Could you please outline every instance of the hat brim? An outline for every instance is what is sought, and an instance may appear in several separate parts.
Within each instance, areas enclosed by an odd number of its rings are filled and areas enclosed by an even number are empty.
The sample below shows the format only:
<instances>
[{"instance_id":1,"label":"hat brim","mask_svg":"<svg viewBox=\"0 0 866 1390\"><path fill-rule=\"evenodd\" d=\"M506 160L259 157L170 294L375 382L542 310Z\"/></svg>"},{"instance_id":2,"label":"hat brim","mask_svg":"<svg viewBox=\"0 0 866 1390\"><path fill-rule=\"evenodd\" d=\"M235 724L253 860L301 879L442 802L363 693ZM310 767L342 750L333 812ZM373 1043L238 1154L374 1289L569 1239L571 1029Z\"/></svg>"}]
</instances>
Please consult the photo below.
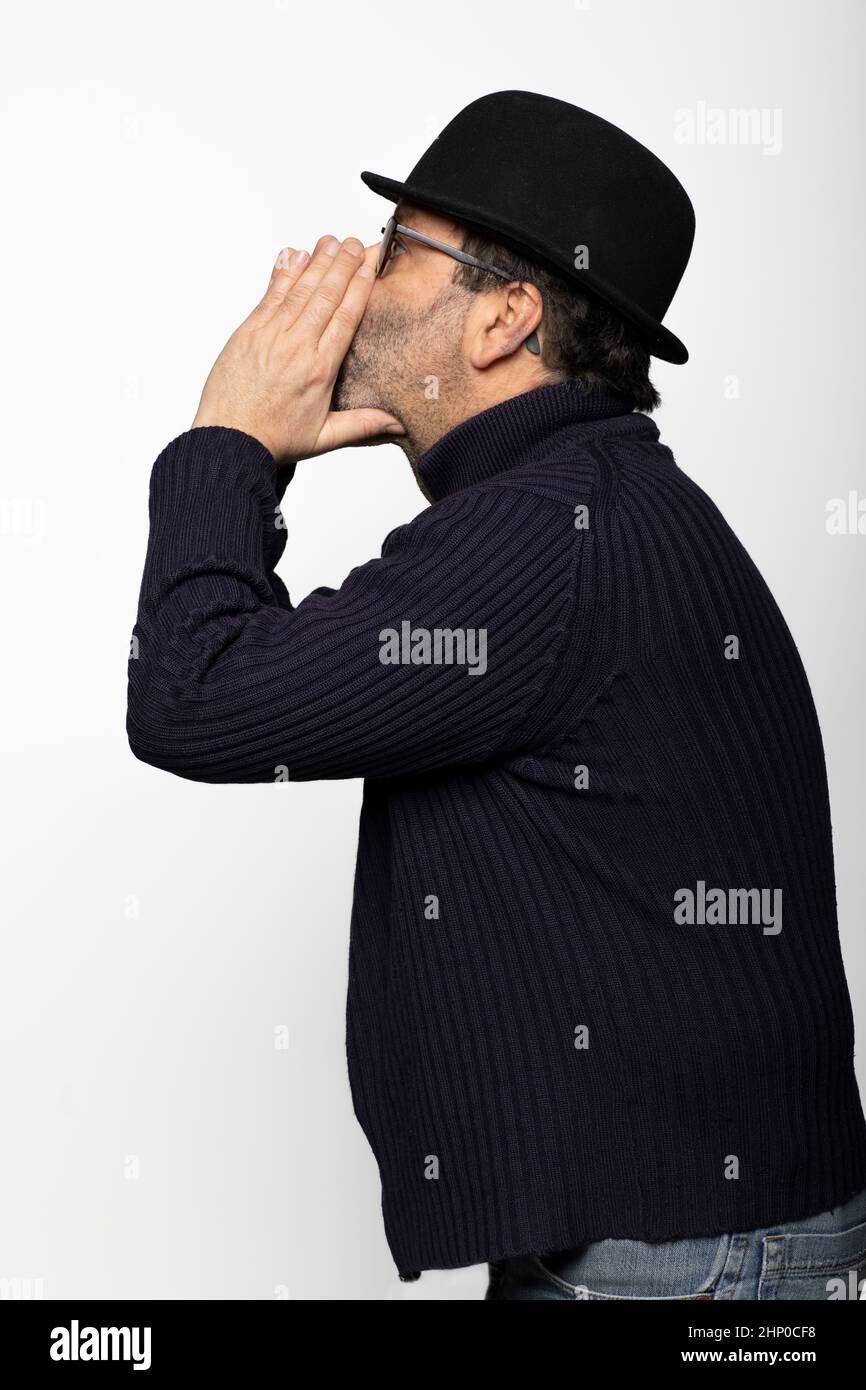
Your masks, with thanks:
<instances>
[{"instance_id":1,"label":"hat brim","mask_svg":"<svg viewBox=\"0 0 866 1390\"><path fill-rule=\"evenodd\" d=\"M688 361L689 354L684 344L658 321L589 271L565 269L552 258L552 248L546 248L513 228L497 224L479 208L446 199L441 199L409 184L368 171L361 171L361 179L371 190L395 204L402 199L445 216L451 217L494 237L519 254L528 255L551 273L588 289L639 329L651 354L663 360L680 365Z\"/></svg>"}]
</instances>

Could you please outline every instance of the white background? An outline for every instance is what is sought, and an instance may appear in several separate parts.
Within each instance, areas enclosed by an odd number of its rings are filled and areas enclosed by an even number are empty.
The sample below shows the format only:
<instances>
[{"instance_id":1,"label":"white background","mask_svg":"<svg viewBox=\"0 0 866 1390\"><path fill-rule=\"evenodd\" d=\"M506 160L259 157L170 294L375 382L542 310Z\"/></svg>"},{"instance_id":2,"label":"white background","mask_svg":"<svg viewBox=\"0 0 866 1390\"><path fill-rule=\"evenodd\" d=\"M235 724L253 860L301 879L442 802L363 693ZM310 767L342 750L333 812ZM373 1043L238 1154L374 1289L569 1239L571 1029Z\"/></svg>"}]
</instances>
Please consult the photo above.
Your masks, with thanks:
<instances>
[{"instance_id":1,"label":"white background","mask_svg":"<svg viewBox=\"0 0 866 1390\"><path fill-rule=\"evenodd\" d=\"M263 291L275 253L285 244L310 247L323 231L375 240L389 207L359 182L362 167L403 178L437 132L464 105L485 92L518 86L571 100L626 128L671 165L693 197L699 226L693 260L667 320L693 353L685 368L658 364L659 426L682 467L715 498L767 578L798 641L822 721L832 793L841 933L859 1033L866 1031L863 693L866 536L826 534L827 501L865 487L862 418L864 287L862 114L865 8L854 1L588 0L303 4L269 0L4 4L2 8L3 201L2 466L3 913L0 958L0 1279L41 1280L44 1297L374 1299L481 1298L485 1269L425 1274L416 1285L400 1285L382 1232L377 1167L351 1109L343 1045L347 945L360 783L217 788L186 783L135 762L124 739L126 659L147 535L147 482L153 458L190 423L212 358ZM295 600L377 554L386 532L424 507L402 453L392 446L302 463L284 504L290 538L281 571ZM781 110L781 149L678 143L676 112L703 104ZM288 1027L289 1048L274 1049L278 1026Z\"/></svg>"}]
</instances>

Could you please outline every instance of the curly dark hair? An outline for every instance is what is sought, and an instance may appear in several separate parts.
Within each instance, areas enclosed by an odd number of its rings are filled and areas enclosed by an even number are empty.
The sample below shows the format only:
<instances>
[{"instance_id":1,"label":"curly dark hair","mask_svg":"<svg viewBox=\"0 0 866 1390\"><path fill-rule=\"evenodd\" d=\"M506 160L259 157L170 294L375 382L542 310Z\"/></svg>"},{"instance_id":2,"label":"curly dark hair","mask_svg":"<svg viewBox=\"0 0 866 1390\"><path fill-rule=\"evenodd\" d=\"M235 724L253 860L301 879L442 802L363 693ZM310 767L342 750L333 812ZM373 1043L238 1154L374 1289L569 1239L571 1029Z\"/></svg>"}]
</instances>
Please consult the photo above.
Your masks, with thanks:
<instances>
[{"instance_id":1,"label":"curly dark hair","mask_svg":"<svg viewBox=\"0 0 866 1390\"><path fill-rule=\"evenodd\" d=\"M515 281L527 280L535 284L543 296L542 363L561 380L572 380L587 388L603 385L628 397L634 409L647 413L657 408L662 400L649 378L650 354L637 329L594 296L568 284L564 280L472 228L464 228L462 250L513 275ZM452 280L473 293L483 292L502 282L488 272L458 262Z\"/></svg>"}]
</instances>

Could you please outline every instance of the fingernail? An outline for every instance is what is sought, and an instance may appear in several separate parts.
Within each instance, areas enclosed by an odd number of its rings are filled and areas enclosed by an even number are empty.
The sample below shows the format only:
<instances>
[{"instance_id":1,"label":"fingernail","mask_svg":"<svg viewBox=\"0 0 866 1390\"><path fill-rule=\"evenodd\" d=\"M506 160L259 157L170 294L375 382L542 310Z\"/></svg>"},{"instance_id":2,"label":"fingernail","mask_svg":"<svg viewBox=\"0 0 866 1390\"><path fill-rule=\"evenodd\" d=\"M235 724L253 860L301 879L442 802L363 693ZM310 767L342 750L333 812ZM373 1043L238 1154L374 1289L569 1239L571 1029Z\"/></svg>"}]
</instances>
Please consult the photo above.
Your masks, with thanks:
<instances>
[{"instance_id":1,"label":"fingernail","mask_svg":"<svg viewBox=\"0 0 866 1390\"><path fill-rule=\"evenodd\" d=\"M375 272L374 268L365 262L358 270L356 273L358 277L366 279L371 279L375 278Z\"/></svg>"},{"instance_id":2,"label":"fingernail","mask_svg":"<svg viewBox=\"0 0 866 1390\"><path fill-rule=\"evenodd\" d=\"M300 268L309 258L308 251L301 249L294 252L291 258L290 264L292 268Z\"/></svg>"},{"instance_id":3,"label":"fingernail","mask_svg":"<svg viewBox=\"0 0 866 1390\"><path fill-rule=\"evenodd\" d=\"M401 435L405 433L404 427L396 421L395 423L390 424L385 427L385 433L390 434L399 434Z\"/></svg>"},{"instance_id":4,"label":"fingernail","mask_svg":"<svg viewBox=\"0 0 866 1390\"><path fill-rule=\"evenodd\" d=\"M339 249L340 243L336 238L330 237L323 243L322 251L329 256L335 256Z\"/></svg>"},{"instance_id":5,"label":"fingernail","mask_svg":"<svg viewBox=\"0 0 866 1390\"><path fill-rule=\"evenodd\" d=\"M283 248L278 254L274 264L274 269L284 269L288 267L290 253L289 248Z\"/></svg>"},{"instance_id":6,"label":"fingernail","mask_svg":"<svg viewBox=\"0 0 866 1390\"><path fill-rule=\"evenodd\" d=\"M357 257L361 256L364 251L363 245L357 238L349 237L343 241L343 249L351 255Z\"/></svg>"}]
</instances>

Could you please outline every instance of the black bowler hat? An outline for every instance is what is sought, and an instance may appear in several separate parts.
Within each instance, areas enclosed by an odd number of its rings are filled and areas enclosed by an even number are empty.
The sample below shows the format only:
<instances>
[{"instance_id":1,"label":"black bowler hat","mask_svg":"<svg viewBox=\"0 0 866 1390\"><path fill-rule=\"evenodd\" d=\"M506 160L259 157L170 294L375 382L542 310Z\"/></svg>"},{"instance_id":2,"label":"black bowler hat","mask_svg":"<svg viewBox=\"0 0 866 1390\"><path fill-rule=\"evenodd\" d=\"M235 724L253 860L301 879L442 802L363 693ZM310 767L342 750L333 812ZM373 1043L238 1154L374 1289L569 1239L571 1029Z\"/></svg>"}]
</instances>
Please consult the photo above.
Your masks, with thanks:
<instances>
[{"instance_id":1,"label":"black bowler hat","mask_svg":"<svg viewBox=\"0 0 866 1390\"><path fill-rule=\"evenodd\" d=\"M394 202L403 199L468 224L565 279L595 293L637 327L652 355L681 364L689 358L684 344L661 323L685 269L694 239L694 209L682 185L660 160L631 136L594 114L560 100L531 92L505 91L484 96L464 108L435 139L403 183L364 170L360 176L371 189Z\"/></svg>"}]
</instances>

